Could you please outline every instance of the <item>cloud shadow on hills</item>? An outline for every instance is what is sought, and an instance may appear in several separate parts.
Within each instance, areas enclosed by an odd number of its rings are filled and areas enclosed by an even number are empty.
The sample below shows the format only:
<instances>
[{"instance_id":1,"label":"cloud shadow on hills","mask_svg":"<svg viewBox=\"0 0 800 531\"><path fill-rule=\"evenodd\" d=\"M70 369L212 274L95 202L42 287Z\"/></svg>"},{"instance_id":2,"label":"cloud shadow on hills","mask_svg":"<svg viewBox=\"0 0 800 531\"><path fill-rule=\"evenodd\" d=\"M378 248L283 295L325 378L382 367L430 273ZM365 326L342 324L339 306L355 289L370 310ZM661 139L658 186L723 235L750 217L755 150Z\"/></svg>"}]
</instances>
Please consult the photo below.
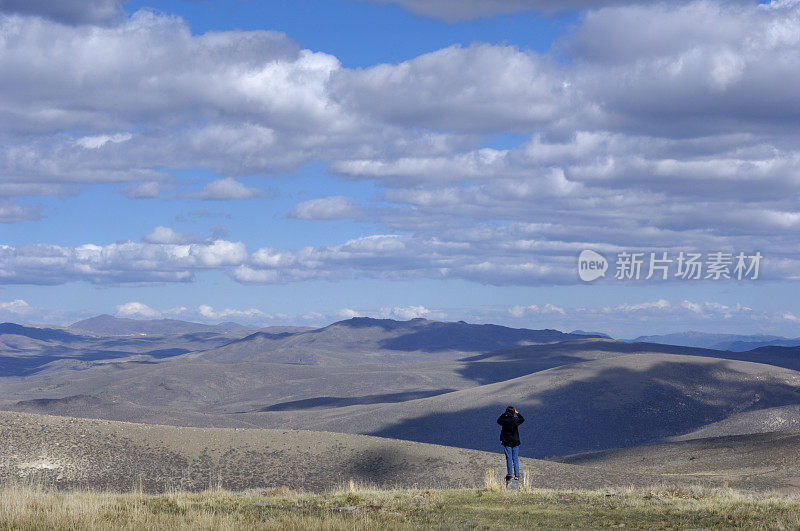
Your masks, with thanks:
<instances>
[{"instance_id":1,"label":"cloud shadow on hills","mask_svg":"<svg viewBox=\"0 0 800 531\"><path fill-rule=\"evenodd\" d=\"M27 356L0 356L0 377L21 376L29 376L45 370L49 364L62 360L73 360L85 362L93 362L126 358L130 356L149 355L156 359L162 359L177 356L191 351L183 348L161 349L145 352L109 351L97 350L83 351L79 354L73 351L65 352L63 348L47 349L45 352Z\"/></svg>"},{"instance_id":2,"label":"cloud shadow on hills","mask_svg":"<svg viewBox=\"0 0 800 531\"><path fill-rule=\"evenodd\" d=\"M355 397L320 397L277 403L254 411L260 412L293 411L343 407L354 405L393 403L431 397L455 391L455 389L441 389L437 390L415 391L359 396Z\"/></svg>"},{"instance_id":3,"label":"cloud shadow on hills","mask_svg":"<svg viewBox=\"0 0 800 531\"><path fill-rule=\"evenodd\" d=\"M515 347L462 358L458 361L465 363L463 367L457 370L460 375L482 384L494 383L573 363L579 363L593 359L578 354L585 352L597 351L620 356L636 353L685 355L758 363L800 371L800 347L764 347L750 351L742 352L721 351L712 349L637 342L576 340L549 344Z\"/></svg>"},{"instance_id":4,"label":"cloud shadow on hills","mask_svg":"<svg viewBox=\"0 0 800 531\"><path fill-rule=\"evenodd\" d=\"M486 352L508 347L515 344L534 343L551 343L569 339L569 335L556 330L540 330L514 329L496 325L475 325L464 323L435 323L420 329L391 338L384 339L379 342L380 348L389 350L408 351L438 352L451 350L472 352L479 351Z\"/></svg>"},{"instance_id":5,"label":"cloud shadow on hills","mask_svg":"<svg viewBox=\"0 0 800 531\"><path fill-rule=\"evenodd\" d=\"M603 369L588 377L568 382L555 389L523 391L525 384L519 382L520 392L517 396L500 391L495 403L456 410L445 402L437 406L443 410L400 421L392 426L366 433L371 435L500 452L498 416L509 403L519 408L526 420L520 429L522 440L520 455L535 458L633 446L661 441L668 437L693 431L707 424L723 420L734 413L800 403L800 390L794 386L774 381L755 381L751 375L741 375L751 381L743 381L724 366L724 362L688 366L684 363L661 362L643 371L622 367Z\"/></svg>"}]
</instances>

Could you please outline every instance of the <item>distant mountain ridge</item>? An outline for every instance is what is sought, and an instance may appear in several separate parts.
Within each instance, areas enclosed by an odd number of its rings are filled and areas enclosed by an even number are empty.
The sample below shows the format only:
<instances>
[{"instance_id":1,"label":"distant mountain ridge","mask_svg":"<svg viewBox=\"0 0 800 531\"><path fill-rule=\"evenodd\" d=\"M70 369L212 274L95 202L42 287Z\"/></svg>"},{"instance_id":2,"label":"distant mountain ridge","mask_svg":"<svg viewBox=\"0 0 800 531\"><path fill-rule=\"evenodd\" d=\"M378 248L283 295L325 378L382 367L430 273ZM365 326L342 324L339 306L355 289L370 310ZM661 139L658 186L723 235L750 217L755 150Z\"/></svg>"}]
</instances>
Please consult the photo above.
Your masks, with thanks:
<instances>
[{"instance_id":1,"label":"distant mountain ridge","mask_svg":"<svg viewBox=\"0 0 800 531\"><path fill-rule=\"evenodd\" d=\"M111 336L122 335L134 335L143 334L152 335L183 334L199 332L222 332L250 328L237 323L226 322L215 325L211 325L172 319L165 319L143 320L115 317L107 314L103 314L71 324L68 329L89 332L94 334Z\"/></svg>"},{"instance_id":2,"label":"distant mountain ridge","mask_svg":"<svg viewBox=\"0 0 800 531\"><path fill-rule=\"evenodd\" d=\"M470 324L462 321L456 322L433 321L419 318L406 321L357 317L314 330L274 334L260 331L216 349L199 354L205 359L228 362L251 360L310 365L344 365L352 363L403 363L436 359L432 354L442 357L483 353L495 350L533 344L553 343L572 339L599 338L600 336L570 334L550 329L536 330L488 324Z\"/></svg>"},{"instance_id":3,"label":"distant mountain ridge","mask_svg":"<svg viewBox=\"0 0 800 531\"><path fill-rule=\"evenodd\" d=\"M782 346L787 347L800 346L800 338L789 338L772 335L750 335L709 333L694 331L689 331L660 335L639 336L631 341L665 344L680 346L706 348L736 352L742 352L765 346Z\"/></svg>"},{"instance_id":4,"label":"distant mountain ridge","mask_svg":"<svg viewBox=\"0 0 800 531\"><path fill-rule=\"evenodd\" d=\"M580 329L576 329L568 333L575 335L594 337L609 339L614 339L609 335L604 333L598 332L588 332Z\"/></svg>"}]
</instances>

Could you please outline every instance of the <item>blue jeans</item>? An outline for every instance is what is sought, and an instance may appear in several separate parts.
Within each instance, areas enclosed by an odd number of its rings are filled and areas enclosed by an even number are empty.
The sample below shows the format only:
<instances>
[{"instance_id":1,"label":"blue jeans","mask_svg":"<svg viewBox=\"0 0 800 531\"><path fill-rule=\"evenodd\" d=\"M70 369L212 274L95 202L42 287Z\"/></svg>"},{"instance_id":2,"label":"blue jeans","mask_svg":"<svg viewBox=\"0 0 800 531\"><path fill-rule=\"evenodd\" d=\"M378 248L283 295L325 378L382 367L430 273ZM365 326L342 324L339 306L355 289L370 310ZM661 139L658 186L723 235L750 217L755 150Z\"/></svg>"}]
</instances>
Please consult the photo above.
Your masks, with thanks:
<instances>
[{"instance_id":1,"label":"blue jeans","mask_svg":"<svg viewBox=\"0 0 800 531\"><path fill-rule=\"evenodd\" d=\"M507 472L507 476L513 476L511 475L519 476L519 464L518 460L519 450L519 446L503 446L506 458Z\"/></svg>"}]
</instances>

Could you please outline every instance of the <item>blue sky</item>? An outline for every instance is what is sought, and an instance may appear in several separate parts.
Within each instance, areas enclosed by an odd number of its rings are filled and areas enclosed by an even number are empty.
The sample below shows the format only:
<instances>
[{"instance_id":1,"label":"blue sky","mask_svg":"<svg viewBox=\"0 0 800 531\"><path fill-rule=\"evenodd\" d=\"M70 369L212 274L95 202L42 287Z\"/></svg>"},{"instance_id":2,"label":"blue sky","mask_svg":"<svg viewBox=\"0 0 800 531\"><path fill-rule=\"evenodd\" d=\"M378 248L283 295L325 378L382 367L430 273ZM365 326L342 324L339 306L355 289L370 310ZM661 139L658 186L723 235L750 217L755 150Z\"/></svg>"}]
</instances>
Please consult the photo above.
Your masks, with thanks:
<instances>
[{"instance_id":1,"label":"blue sky","mask_svg":"<svg viewBox=\"0 0 800 531\"><path fill-rule=\"evenodd\" d=\"M543 328L599 330L620 337L685 330L800 336L797 291L800 178L797 120L800 116L800 5L796 2L607 2L516 0L447 2L414 0L190 1L5 2L0 9L0 141L0 320L63 325L101 312L136 318L166 317L211 322L318 325L357 315L404 319L422 317ZM763 255L758 278L701 279L615 279L616 259L622 251L666 254L674 261L681 252L712 253ZM587 283L579 279L577 257L584 248L597 251L610 262L606 276Z\"/></svg>"}]
</instances>

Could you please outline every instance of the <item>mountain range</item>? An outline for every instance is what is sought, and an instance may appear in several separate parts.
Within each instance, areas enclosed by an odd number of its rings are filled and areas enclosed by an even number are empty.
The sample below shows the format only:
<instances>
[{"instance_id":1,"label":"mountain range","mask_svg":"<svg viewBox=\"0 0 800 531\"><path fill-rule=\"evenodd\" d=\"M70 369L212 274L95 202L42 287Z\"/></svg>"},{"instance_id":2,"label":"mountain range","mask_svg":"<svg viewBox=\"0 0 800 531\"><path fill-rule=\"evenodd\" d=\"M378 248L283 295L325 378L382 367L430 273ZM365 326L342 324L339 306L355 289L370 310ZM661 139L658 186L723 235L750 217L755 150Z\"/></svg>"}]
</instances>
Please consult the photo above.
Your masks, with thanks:
<instances>
[{"instance_id":1,"label":"mountain range","mask_svg":"<svg viewBox=\"0 0 800 531\"><path fill-rule=\"evenodd\" d=\"M495 417L511 403L525 415L521 455L539 458L710 437L734 436L800 429L800 347L766 346L743 352L646 342L613 340L594 334L510 328L496 325L438 321L353 318L320 328L250 329L239 327L201 327L189 332L185 323L170 329L170 321L117 320L103 318L61 329L4 324L0 329L0 408L22 412L185 426L309 430L369 435L488 451L498 451Z\"/></svg>"}]
</instances>

